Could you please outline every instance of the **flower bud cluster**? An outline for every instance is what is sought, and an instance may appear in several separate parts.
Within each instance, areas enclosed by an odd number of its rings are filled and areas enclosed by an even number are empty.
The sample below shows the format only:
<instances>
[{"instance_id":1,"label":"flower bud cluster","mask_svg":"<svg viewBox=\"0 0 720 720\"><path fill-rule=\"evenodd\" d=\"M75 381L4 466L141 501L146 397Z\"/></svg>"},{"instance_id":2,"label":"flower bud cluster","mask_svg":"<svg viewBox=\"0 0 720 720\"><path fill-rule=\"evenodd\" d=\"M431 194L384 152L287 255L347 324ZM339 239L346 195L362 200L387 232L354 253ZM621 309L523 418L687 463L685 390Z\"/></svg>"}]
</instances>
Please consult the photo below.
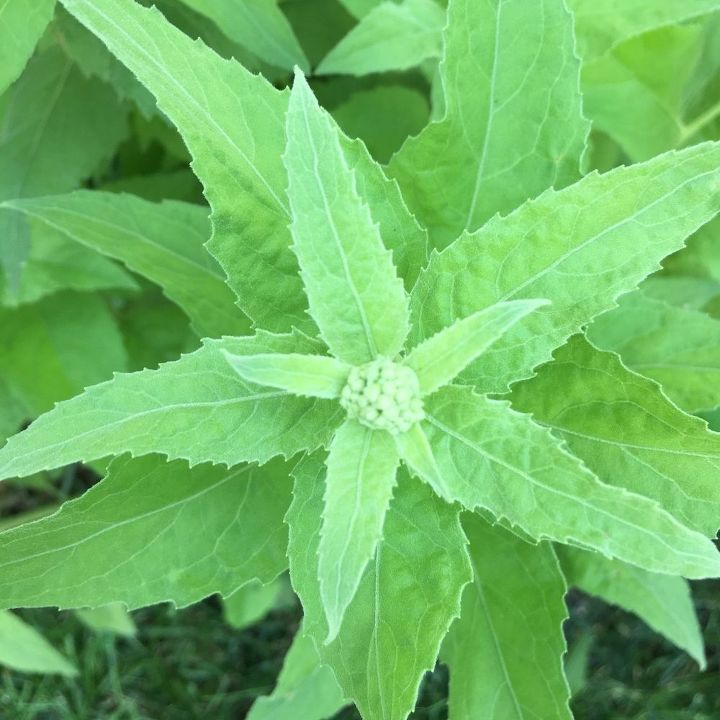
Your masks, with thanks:
<instances>
[{"instance_id":1,"label":"flower bud cluster","mask_svg":"<svg viewBox=\"0 0 720 720\"><path fill-rule=\"evenodd\" d=\"M385 430L393 434L405 432L425 417L420 396L417 376L411 368L397 364L386 358L379 358L365 365L352 368L340 399L341 405L346 409L348 416L371 428Z\"/></svg>"}]
</instances>

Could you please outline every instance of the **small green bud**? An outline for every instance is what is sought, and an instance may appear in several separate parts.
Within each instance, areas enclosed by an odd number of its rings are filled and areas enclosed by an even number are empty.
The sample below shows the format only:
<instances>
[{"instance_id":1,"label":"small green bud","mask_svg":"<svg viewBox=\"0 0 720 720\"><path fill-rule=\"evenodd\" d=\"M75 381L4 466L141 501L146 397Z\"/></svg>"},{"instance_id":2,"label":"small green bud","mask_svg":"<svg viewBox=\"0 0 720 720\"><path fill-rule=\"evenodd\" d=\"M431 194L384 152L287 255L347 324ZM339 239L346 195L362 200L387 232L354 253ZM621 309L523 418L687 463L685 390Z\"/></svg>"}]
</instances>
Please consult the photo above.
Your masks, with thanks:
<instances>
[{"instance_id":1,"label":"small green bud","mask_svg":"<svg viewBox=\"0 0 720 720\"><path fill-rule=\"evenodd\" d=\"M382 429L394 434L405 432L425 417L417 377L412 369L395 363L385 358L379 358L371 363L351 369L345 388L341 393L340 401L350 417L374 429Z\"/></svg>"}]
</instances>

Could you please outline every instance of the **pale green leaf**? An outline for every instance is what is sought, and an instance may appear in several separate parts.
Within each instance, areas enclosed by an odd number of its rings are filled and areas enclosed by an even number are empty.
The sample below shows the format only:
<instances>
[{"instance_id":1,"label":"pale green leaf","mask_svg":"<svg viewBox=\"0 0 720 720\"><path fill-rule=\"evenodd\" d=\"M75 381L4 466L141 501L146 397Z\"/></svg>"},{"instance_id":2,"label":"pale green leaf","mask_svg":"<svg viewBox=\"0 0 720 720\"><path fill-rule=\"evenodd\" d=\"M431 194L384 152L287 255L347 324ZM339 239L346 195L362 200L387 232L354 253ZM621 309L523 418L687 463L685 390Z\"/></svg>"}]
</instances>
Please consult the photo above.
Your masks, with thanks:
<instances>
[{"instance_id":1,"label":"pale green leaf","mask_svg":"<svg viewBox=\"0 0 720 720\"><path fill-rule=\"evenodd\" d=\"M440 121L432 123L417 137L410 139L390 162L390 173L399 180L410 208L429 229L434 247L445 247L464 230L475 230L496 212L507 212L551 186L564 186L579 177L579 164L589 127L582 115L579 87L579 62L575 55L572 18L561 0L455 0L449 7L441 74L445 93L446 114Z\"/></svg>"},{"instance_id":2,"label":"pale green leaf","mask_svg":"<svg viewBox=\"0 0 720 720\"><path fill-rule=\"evenodd\" d=\"M379 228L357 191L355 174L347 164L332 120L318 105L303 76L297 73L287 115L288 144L284 159L288 172L292 223L293 249L298 257L312 315L331 351L338 359L357 364L370 361L379 355L393 357L401 350L407 334L408 324L407 298L392 262L391 253L384 248Z\"/></svg>"},{"instance_id":3,"label":"pale green leaf","mask_svg":"<svg viewBox=\"0 0 720 720\"><path fill-rule=\"evenodd\" d=\"M605 0L601 3L594 0L568 0L568 4L575 16L579 50L585 61L602 55L622 41L642 34L648 31L673 25L720 9L720 2L716 0L662 0L662 2L648 2L648 0Z\"/></svg>"},{"instance_id":4,"label":"pale green leaf","mask_svg":"<svg viewBox=\"0 0 720 720\"><path fill-rule=\"evenodd\" d=\"M154 204L132 196L92 191L78 191L69 195L7 202L0 206L20 211L82 245L125 263L130 268L161 286L167 295L187 313L199 335L203 337L247 334L250 324L235 304L236 298L225 283L222 270L203 245L211 233L206 208L194 205L170 201Z\"/></svg>"},{"instance_id":5,"label":"pale green leaf","mask_svg":"<svg viewBox=\"0 0 720 720\"><path fill-rule=\"evenodd\" d=\"M4 40L0 45L0 96L18 78L34 51L36 45L53 16L55 0L5 0L0 7L0 31Z\"/></svg>"},{"instance_id":6,"label":"pale green leaf","mask_svg":"<svg viewBox=\"0 0 720 720\"><path fill-rule=\"evenodd\" d=\"M276 687L271 695L257 699L247 716L247 720L324 720L334 716L346 703L330 668L320 664L320 660L312 639L301 630L299 629L286 656Z\"/></svg>"},{"instance_id":7,"label":"pale green leaf","mask_svg":"<svg viewBox=\"0 0 720 720\"><path fill-rule=\"evenodd\" d=\"M278 6L277 0L180 0L187 6L213 20L224 33L235 42L243 46L269 64L290 70L297 65L308 71L308 62L287 19Z\"/></svg>"},{"instance_id":8,"label":"pale green leaf","mask_svg":"<svg viewBox=\"0 0 720 720\"><path fill-rule=\"evenodd\" d=\"M401 475L384 527L384 536L374 560L366 572L354 600L348 609L338 638L329 645L322 644L328 632L320 597L317 552L320 534L325 472L321 457L314 456L304 460L293 473L296 477L293 501L287 518L290 528L289 554L291 578L305 610L305 630L314 640L322 662L330 665L345 696L355 702L364 717L388 720L405 720L415 703L419 683L425 671L434 667L440 644L451 622L459 613L462 589L472 576L457 509L443 502L418 480Z\"/></svg>"},{"instance_id":9,"label":"pale green leaf","mask_svg":"<svg viewBox=\"0 0 720 720\"><path fill-rule=\"evenodd\" d=\"M618 308L596 319L588 329L587 334L591 342L603 349L617 352L631 369L658 382L671 400L687 411L708 410L720 405L720 322L702 312L676 307L648 297L641 291L622 297Z\"/></svg>"},{"instance_id":10,"label":"pale green leaf","mask_svg":"<svg viewBox=\"0 0 720 720\"><path fill-rule=\"evenodd\" d=\"M527 203L506 218L495 217L476 233L462 237L443 252L432 257L430 264L417 283L411 301L414 341L428 337L456 320L497 302L522 298L546 298L551 302L508 333L462 375L486 392L505 392L510 382L529 377L536 366L550 359L552 350L602 312L614 307L616 298L656 270L663 257L682 247L684 240L717 213L720 203L720 144L704 144L679 152L668 153L643 164L620 168L603 175L592 174L561 192L550 191Z\"/></svg>"},{"instance_id":11,"label":"pale green leaf","mask_svg":"<svg viewBox=\"0 0 720 720\"><path fill-rule=\"evenodd\" d=\"M283 586L280 577L272 581L264 584L257 581L253 581L241 587L230 595L223 599L223 616L226 622L236 630L242 630L252 625L263 618L270 610L274 608L279 599Z\"/></svg>"},{"instance_id":12,"label":"pale green leaf","mask_svg":"<svg viewBox=\"0 0 720 720\"><path fill-rule=\"evenodd\" d=\"M251 338L229 338L219 341L207 341L202 349L157 369L116 376L113 380L90 388L81 395L62 403L10 440L0 452L0 478L20 476L82 460L87 461L128 452L134 455L161 453L172 459L185 458L193 465L204 462L221 463L232 466L244 461L264 462L276 455L290 456L302 450L313 450L326 443L341 414L337 401L301 399L286 392L244 382L230 367L222 354L223 350L236 354L279 352L312 352L318 350L318 344L300 335L280 336L262 334Z\"/></svg>"},{"instance_id":13,"label":"pale green leaf","mask_svg":"<svg viewBox=\"0 0 720 720\"><path fill-rule=\"evenodd\" d=\"M290 246L286 192L287 176L280 157L284 143L284 119L287 99L259 76L253 75L236 62L225 60L172 26L156 9L145 9L131 0L62 0L65 8L102 40L154 95L161 110L175 123L194 158L192 167L203 183L212 209L213 236L208 246L226 271L229 284L239 297L242 309L256 322L270 330L287 330L293 325L308 327L302 287Z\"/></svg>"},{"instance_id":14,"label":"pale green leaf","mask_svg":"<svg viewBox=\"0 0 720 720\"><path fill-rule=\"evenodd\" d=\"M67 192L75 188L110 157L126 132L125 114L111 89L97 79L86 79L58 47L51 47L32 60L21 78L9 92L0 109L0 201L43 194ZM4 267L9 293L17 293L23 266L30 253L30 229L25 218L15 212L0 209L0 264ZM92 103L87 102L88 97L94 98Z\"/></svg>"},{"instance_id":15,"label":"pale green leaf","mask_svg":"<svg viewBox=\"0 0 720 720\"><path fill-rule=\"evenodd\" d=\"M345 133L352 138L360 138L373 156L378 162L387 163L392 156L409 136L417 135L428 122L429 114L428 102L424 95L416 90L400 85L387 86L380 85L370 89L353 92L349 98L331 111L334 118ZM398 262L399 271L403 274L401 266ZM377 208L372 209L374 216Z\"/></svg>"},{"instance_id":16,"label":"pale green leaf","mask_svg":"<svg viewBox=\"0 0 720 720\"><path fill-rule=\"evenodd\" d=\"M477 516L465 515L462 524L470 541L470 555L474 571L474 581L465 588L460 618L453 625L443 648L443 658L450 668L449 716L459 718L490 718L498 720L572 720L568 705L569 691L563 672L562 657L566 648L562 628L568 613L564 603L565 583L552 547L547 543L531 545L497 526L493 527Z\"/></svg>"},{"instance_id":17,"label":"pale green leaf","mask_svg":"<svg viewBox=\"0 0 720 720\"><path fill-rule=\"evenodd\" d=\"M255 384L284 389L293 394L307 397L338 398L347 380L350 367L333 358L325 356L294 354L264 354L239 356L225 352L225 358L234 370L244 379Z\"/></svg>"},{"instance_id":18,"label":"pale green leaf","mask_svg":"<svg viewBox=\"0 0 720 720\"><path fill-rule=\"evenodd\" d=\"M106 44L155 96L161 109L179 129L194 159L192 167L203 183L212 211L213 236L207 246L220 262L244 312L261 327L277 331L310 326L296 258L290 250L289 209L286 196L287 174L281 157L286 145L285 124L288 94L276 90L260 76L253 75L236 62L224 60L200 43L194 42L164 19L158 11L141 7L130 0L62 0L66 8ZM357 174L358 189L368 200L381 195L386 201L377 207L377 218L388 247L409 259L417 257L405 243L410 239L422 245L425 236L405 207L399 193L363 148L348 148L348 161ZM402 261L397 262L407 281ZM419 268L412 265L413 280Z\"/></svg>"},{"instance_id":19,"label":"pale green leaf","mask_svg":"<svg viewBox=\"0 0 720 720\"><path fill-rule=\"evenodd\" d=\"M568 547L558 547L558 552L568 583L588 593L636 614L654 630L660 633L695 659L703 670L706 666L705 651L700 627L687 581L679 577L651 573L615 560L609 560L597 554Z\"/></svg>"},{"instance_id":20,"label":"pale green leaf","mask_svg":"<svg viewBox=\"0 0 720 720\"><path fill-rule=\"evenodd\" d=\"M326 463L327 469L322 526L318 550L318 568L320 593L328 627L327 644L336 638L341 628L344 615L357 591L366 568L374 556L383 533L383 528L395 485L399 459L392 436L386 432L372 430L349 418L335 433Z\"/></svg>"},{"instance_id":21,"label":"pale green leaf","mask_svg":"<svg viewBox=\"0 0 720 720\"><path fill-rule=\"evenodd\" d=\"M122 339L111 313L100 298L87 293L56 293L39 302L14 309L0 308L0 375L12 386L14 395L25 409L25 419L29 419L53 407L55 402L73 396L87 386L107 380L114 371L124 370L127 361Z\"/></svg>"},{"instance_id":22,"label":"pale green leaf","mask_svg":"<svg viewBox=\"0 0 720 720\"><path fill-rule=\"evenodd\" d=\"M97 632L104 632L123 637L135 637L137 629L131 615L122 603L111 603L97 608L86 608L77 610L75 614L86 626Z\"/></svg>"},{"instance_id":23,"label":"pale green leaf","mask_svg":"<svg viewBox=\"0 0 720 720\"><path fill-rule=\"evenodd\" d=\"M76 500L67 503L55 514L36 522L0 533L0 607L57 606L63 608L97 607L122 601L129 609L167 601L183 607L212 594L229 595L253 579L268 583L286 567L287 530L282 521L290 499L290 486L284 466L279 462L262 468L246 465L230 469L204 465L191 469L182 461L167 463L157 455L137 459L119 458L111 463L107 478Z\"/></svg>"},{"instance_id":24,"label":"pale green leaf","mask_svg":"<svg viewBox=\"0 0 720 720\"><path fill-rule=\"evenodd\" d=\"M77 675L76 668L56 650L32 627L10 612L2 611L0 615L0 664L21 672L49 674L57 674L69 677Z\"/></svg>"},{"instance_id":25,"label":"pale green leaf","mask_svg":"<svg viewBox=\"0 0 720 720\"><path fill-rule=\"evenodd\" d=\"M596 129L604 131L619 144L632 161L643 161L665 151L685 144L693 130L687 130L684 120L684 101L683 92L701 54L702 28L698 26L681 26L662 29L625 42L607 55L583 66L582 81L584 108Z\"/></svg>"},{"instance_id":26,"label":"pale green leaf","mask_svg":"<svg viewBox=\"0 0 720 720\"><path fill-rule=\"evenodd\" d=\"M450 495L447 499L459 501L468 509L483 508L538 539L550 539L589 548L655 572L684 575L691 578L713 577L720 573L720 555L710 540L681 524L656 502L619 488L603 484L546 429L534 423L528 416L512 411L508 404L487 399L466 388L448 386L426 400L426 419L422 424Z\"/></svg>"},{"instance_id":27,"label":"pale green leaf","mask_svg":"<svg viewBox=\"0 0 720 720\"><path fill-rule=\"evenodd\" d=\"M400 4L388 1L379 4L363 17L360 21L320 63L316 71L319 75L336 74L364 75L395 70L404 70L417 66L425 60L439 55L442 48L442 30L446 12L433 0L404 0Z\"/></svg>"},{"instance_id":28,"label":"pale green leaf","mask_svg":"<svg viewBox=\"0 0 720 720\"><path fill-rule=\"evenodd\" d=\"M702 310L709 304L720 296L720 282L715 280L688 276L672 276L665 274L660 274L649 278L642 284L641 288L645 296L663 302L686 309L695 310Z\"/></svg>"},{"instance_id":29,"label":"pale green leaf","mask_svg":"<svg viewBox=\"0 0 720 720\"><path fill-rule=\"evenodd\" d=\"M720 436L709 432L704 422L680 412L663 394L656 384L626 369L615 354L597 350L578 335L556 352L554 361L542 367L534 379L513 386L512 405L522 412L531 413L537 421L549 427L605 482L654 499L688 526L710 537L715 536L720 523Z\"/></svg>"},{"instance_id":30,"label":"pale green leaf","mask_svg":"<svg viewBox=\"0 0 720 720\"><path fill-rule=\"evenodd\" d=\"M506 332L530 313L548 303L542 300L527 300L499 303L455 322L415 347L403 362L417 373L421 394L429 394L449 383L463 370L503 336Z\"/></svg>"}]
</instances>

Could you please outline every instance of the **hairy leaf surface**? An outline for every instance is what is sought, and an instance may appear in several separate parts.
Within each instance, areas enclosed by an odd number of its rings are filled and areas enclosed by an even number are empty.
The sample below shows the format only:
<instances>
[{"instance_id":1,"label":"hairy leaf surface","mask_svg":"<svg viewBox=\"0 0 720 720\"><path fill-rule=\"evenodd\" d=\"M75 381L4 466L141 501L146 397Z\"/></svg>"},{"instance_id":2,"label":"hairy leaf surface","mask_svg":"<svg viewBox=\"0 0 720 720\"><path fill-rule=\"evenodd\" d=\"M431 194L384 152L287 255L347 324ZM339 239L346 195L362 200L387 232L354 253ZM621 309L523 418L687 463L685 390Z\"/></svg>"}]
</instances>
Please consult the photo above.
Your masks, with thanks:
<instances>
[{"instance_id":1,"label":"hairy leaf surface","mask_svg":"<svg viewBox=\"0 0 720 720\"><path fill-rule=\"evenodd\" d=\"M656 384L628 370L615 354L597 350L578 335L556 352L554 361L542 367L534 379L513 386L512 406L533 415L537 421L549 427L605 482L654 499L688 526L712 538L720 525L720 437L708 431L704 422L680 412L663 394Z\"/></svg>"},{"instance_id":2,"label":"hairy leaf surface","mask_svg":"<svg viewBox=\"0 0 720 720\"><path fill-rule=\"evenodd\" d=\"M710 540L682 525L656 502L622 489L603 484L558 442L548 430L537 425L527 416L513 412L506 403L490 400L473 392L470 388L446 387L428 399L426 406L427 418L422 424L442 476L443 487L450 501L456 500L469 509L482 508L518 527L537 539L550 539L594 549L610 557L615 557L652 571L696 577L710 577L720 572L720 555Z\"/></svg>"},{"instance_id":3,"label":"hairy leaf surface","mask_svg":"<svg viewBox=\"0 0 720 720\"><path fill-rule=\"evenodd\" d=\"M161 453L172 459L185 458L192 465L205 462L221 463L232 466L244 461L264 462L276 455L290 456L302 450L313 450L327 442L331 430L340 418L340 407L333 401L300 398L285 391L254 385L242 380L226 361L222 350L237 354L264 352L312 352L318 350L318 344L300 335L280 336L262 334L251 338L228 338L218 341L207 341L202 349L158 368L128 375L117 375L113 380L90 388L81 395L60 404L10 441L0 452L0 478L20 476L82 460L86 461L128 452L134 455Z\"/></svg>"},{"instance_id":4,"label":"hairy leaf surface","mask_svg":"<svg viewBox=\"0 0 720 720\"><path fill-rule=\"evenodd\" d=\"M289 558L292 582L302 601L305 613L305 630L314 640L322 661L330 665L345 696L354 701L365 717L389 720L404 720L415 704L418 685L425 671L434 666L442 638L459 611L462 589L470 578L470 568L457 509L442 502L422 483L402 475L388 514L383 538L375 558L366 571L355 598L348 609L338 637L330 645L323 645L328 631L320 598L317 551L320 533L325 471L320 457L314 456L303 461L295 470L294 498L287 519L290 526Z\"/></svg>"},{"instance_id":5,"label":"hairy leaf surface","mask_svg":"<svg viewBox=\"0 0 720 720\"><path fill-rule=\"evenodd\" d=\"M698 145L685 151L668 153L643 164L619 168L604 175L592 174L561 192L550 191L520 207L507 218L494 218L476 233L463 236L443 252L434 255L412 294L413 339L427 337L456 320L499 301L523 298L547 298L552 304L539 310L506 334L462 375L486 392L505 392L511 382L529 377L536 366L550 359L552 350L602 312L614 307L615 300L657 269L662 258L682 247L685 239L717 213L720 199L720 143Z\"/></svg>"}]
</instances>

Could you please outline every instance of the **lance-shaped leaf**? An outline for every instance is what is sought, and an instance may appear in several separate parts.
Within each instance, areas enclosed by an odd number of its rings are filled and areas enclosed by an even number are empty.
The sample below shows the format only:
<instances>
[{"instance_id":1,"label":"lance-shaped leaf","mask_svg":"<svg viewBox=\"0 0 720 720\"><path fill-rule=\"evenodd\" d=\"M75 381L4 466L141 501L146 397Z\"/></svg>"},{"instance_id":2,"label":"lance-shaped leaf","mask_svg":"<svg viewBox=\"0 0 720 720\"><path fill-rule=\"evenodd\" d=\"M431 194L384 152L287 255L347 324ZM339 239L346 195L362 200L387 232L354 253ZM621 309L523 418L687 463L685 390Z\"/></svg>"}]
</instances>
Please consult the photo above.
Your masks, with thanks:
<instances>
[{"instance_id":1,"label":"lance-shaped leaf","mask_svg":"<svg viewBox=\"0 0 720 720\"><path fill-rule=\"evenodd\" d=\"M683 414L666 398L656 384L628 370L614 353L598 351L579 335L556 352L554 361L541 367L536 378L514 386L511 398L513 407L533 415L537 421L549 427L604 481L656 500L686 525L712 538L720 525L720 437L708 431L705 421Z\"/></svg>"},{"instance_id":2,"label":"lance-shaped leaf","mask_svg":"<svg viewBox=\"0 0 720 720\"><path fill-rule=\"evenodd\" d=\"M660 633L695 659L703 670L706 665L705 652L701 631L687 581L680 577L651 573L616 560L610 560L599 555L574 548L565 546L556 548L568 583L586 592L636 614L654 630Z\"/></svg>"},{"instance_id":3,"label":"lance-shaped leaf","mask_svg":"<svg viewBox=\"0 0 720 720\"><path fill-rule=\"evenodd\" d=\"M326 398L338 398L347 379L350 367L332 357L315 355L289 354L262 354L241 356L225 353L225 357L233 369L244 379L255 384L284 389L294 394L302 396Z\"/></svg>"},{"instance_id":4,"label":"lance-shaped leaf","mask_svg":"<svg viewBox=\"0 0 720 720\"><path fill-rule=\"evenodd\" d=\"M566 589L564 579L552 548L548 543L532 545L473 514L463 517L463 526L468 536L475 580L465 588L460 617L453 625L443 648L443 657L450 671L449 717L468 718L490 717L499 720L571 720L572 716L568 707L569 691L563 673L562 657L566 649L562 628L568 613L563 600Z\"/></svg>"},{"instance_id":5,"label":"lance-shaped leaf","mask_svg":"<svg viewBox=\"0 0 720 720\"><path fill-rule=\"evenodd\" d=\"M334 436L326 463L327 469L322 528L318 550L318 568L321 598L328 625L327 643L335 639L340 630L345 612L355 595L365 570L376 551L395 484L399 459L392 436L388 432L375 431L353 420L346 420Z\"/></svg>"},{"instance_id":6,"label":"lance-shaped leaf","mask_svg":"<svg viewBox=\"0 0 720 720\"><path fill-rule=\"evenodd\" d=\"M486 392L505 392L510 382L531 376L533 368L550 359L552 350L602 312L614 307L616 297L635 287L645 277L659 268L660 259L682 247L684 240L717 213L720 201L720 143L699 145L681 152L670 152L646 163L618 169L603 175L592 174L561 192L550 191L529 202L505 218L495 217L476 233L463 236L442 253L434 255L414 290L411 303L414 339L426 338L456 320L496 302L521 298L546 297L552 304L535 312L499 340L462 375Z\"/></svg>"},{"instance_id":7,"label":"lance-shaped leaf","mask_svg":"<svg viewBox=\"0 0 720 720\"><path fill-rule=\"evenodd\" d=\"M318 344L300 335L277 336L261 334L251 338L227 338L221 341L207 341L202 349L156 369L127 375L118 375L112 380L88 389L81 395L60 404L12 439L0 452L0 478L20 476L78 461L87 461L128 452L134 455L161 453L172 459L187 459L191 465L206 462L221 463L232 466L245 461L264 462L276 455L290 456L302 450L313 450L326 443L340 418L340 408L335 401L301 398L282 390L255 385L243 380L227 363L222 350L235 354L318 351Z\"/></svg>"},{"instance_id":8,"label":"lance-shaped leaf","mask_svg":"<svg viewBox=\"0 0 720 720\"><path fill-rule=\"evenodd\" d=\"M52 18L55 0L6 0L0 7L0 25L3 35L3 41L0 45L0 96L15 81L34 52L37 43Z\"/></svg>"},{"instance_id":9,"label":"lance-shaped leaf","mask_svg":"<svg viewBox=\"0 0 720 720\"><path fill-rule=\"evenodd\" d=\"M422 394L429 394L452 381L465 367L476 359L499 339L506 332L528 314L548 303L542 300L530 300L500 303L457 321L450 326L440 331L413 349L404 362L416 372Z\"/></svg>"},{"instance_id":10,"label":"lance-shaped leaf","mask_svg":"<svg viewBox=\"0 0 720 720\"><path fill-rule=\"evenodd\" d=\"M348 608L338 637L329 645L324 644L327 632L318 579L318 546L320 537L325 473L321 457L313 456L304 460L295 470L294 498L287 519L290 527L289 554L292 582L301 599L305 613L305 630L314 640L322 662L330 665L345 696L356 703L363 717L405 720L415 703L418 686L425 671L434 667L441 642L451 622L459 614L461 591L472 576L457 509L443 502L421 483L402 474L386 519L383 536L375 558L366 571L355 598Z\"/></svg>"},{"instance_id":11,"label":"lance-shaped leaf","mask_svg":"<svg viewBox=\"0 0 720 720\"><path fill-rule=\"evenodd\" d=\"M423 133L407 142L390 163L390 174L398 179L411 209L429 229L434 247L445 247L466 229L477 230L494 212L507 212L551 186L562 186L576 180L589 126L582 116L579 86L579 62L575 55L572 18L562 0L455 0L449 5L444 54L441 69L447 114L440 121L430 124Z\"/></svg>"},{"instance_id":12,"label":"lance-shaped leaf","mask_svg":"<svg viewBox=\"0 0 720 720\"><path fill-rule=\"evenodd\" d=\"M193 168L203 184L212 209L213 236L208 246L222 265L245 313L271 331L307 324L301 285L293 255L287 250L290 240L287 228L286 174L281 159L286 99L260 76L252 75L237 62L224 60L200 43L196 43L173 26L154 8L146 9L131 0L63 0L67 10L99 37L157 98L158 106L176 124L193 156Z\"/></svg>"},{"instance_id":13,"label":"lance-shaped leaf","mask_svg":"<svg viewBox=\"0 0 720 720\"><path fill-rule=\"evenodd\" d=\"M297 64L304 69L309 69L307 60L289 22L275 0L266 0L250 2L246 0L180 0L187 6L213 20L227 36L271 65L290 70Z\"/></svg>"},{"instance_id":14,"label":"lance-shaped leaf","mask_svg":"<svg viewBox=\"0 0 720 720\"><path fill-rule=\"evenodd\" d=\"M207 245L222 266L244 312L260 326L279 332L308 325L306 303L295 257L290 250L289 211L286 194L287 174L281 157L286 145L285 124L288 96L236 62L225 60L178 30L156 10L144 8L131 0L63 0L64 6L108 47L156 97L159 107L178 128L193 157L193 169L203 183L212 211L213 236ZM382 197L385 202L374 204L375 220L380 223L388 247L396 251L405 264L398 264L406 277L414 277L418 272L417 258L425 248L426 236L404 205L396 185L390 183L362 146L345 141L349 162L358 174L358 186L365 197Z\"/></svg>"},{"instance_id":15,"label":"lance-shaped leaf","mask_svg":"<svg viewBox=\"0 0 720 720\"><path fill-rule=\"evenodd\" d=\"M271 695L257 699L247 716L247 720L322 720L332 717L347 704L330 668L321 664L312 639L300 627L287 654L276 686Z\"/></svg>"},{"instance_id":16,"label":"lance-shaped leaf","mask_svg":"<svg viewBox=\"0 0 720 720\"><path fill-rule=\"evenodd\" d=\"M235 296L225 283L222 270L203 245L209 236L210 228L205 208L185 203L166 201L160 204L152 203L133 196L93 191L79 191L69 195L6 202L1 206L20 211L86 247L123 262L130 268L161 286L169 298L178 304L189 316L200 337L247 334L249 324L235 304Z\"/></svg>"},{"instance_id":17,"label":"lance-shaped leaf","mask_svg":"<svg viewBox=\"0 0 720 720\"><path fill-rule=\"evenodd\" d=\"M657 503L645 497L602 483L555 439L548 430L534 423L529 417L513 411L508 404L477 395L470 388L447 386L426 400L426 419L422 424L443 477L443 485L452 493L446 499L459 502L469 509L482 508L518 527L537 539L550 539L589 548L655 572L683 575L690 578L714 577L720 573L720 555L710 540L681 524Z\"/></svg>"},{"instance_id":18,"label":"lance-shaped leaf","mask_svg":"<svg viewBox=\"0 0 720 720\"><path fill-rule=\"evenodd\" d=\"M407 334L408 324L407 297L393 265L390 252L385 249L378 227L357 191L355 176L346 161L332 120L319 106L303 76L297 72L287 115L288 144L284 157L289 179L288 192L292 216L293 248L299 261L312 315L330 349L338 359L357 364L370 361L379 355L393 357L401 350Z\"/></svg>"},{"instance_id":19,"label":"lance-shaped leaf","mask_svg":"<svg viewBox=\"0 0 720 720\"><path fill-rule=\"evenodd\" d=\"M262 468L246 465L228 469L206 465L191 469L182 461L167 463L157 455L137 459L117 458L110 466L107 477L76 500L67 503L54 515L0 534L0 608L54 606L62 608L97 607L121 601L131 609L168 600L182 607L215 593L229 595L254 578L267 583L286 568L287 531L282 521L290 499L290 485L283 463L274 463Z\"/></svg>"},{"instance_id":20,"label":"lance-shaped leaf","mask_svg":"<svg viewBox=\"0 0 720 720\"><path fill-rule=\"evenodd\" d=\"M568 0L568 4L575 15L579 50L585 61L602 55L622 41L642 34L651 30L678 24L691 19L720 9L720 2L716 0L665 0L659 3L649 3L644 0L606 0L602 4L590 0Z\"/></svg>"},{"instance_id":21,"label":"lance-shaped leaf","mask_svg":"<svg viewBox=\"0 0 720 720\"><path fill-rule=\"evenodd\" d=\"M317 74L337 74L364 75L395 70L406 70L421 64L424 60L438 56L442 48L442 30L445 20L445 13L435 0L405 0L401 3L383 2L373 9L330 51L317 68Z\"/></svg>"},{"instance_id":22,"label":"lance-shaped leaf","mask_svg":"<svg viewBox=\"0 0 720 720\"><path fill-rule=\"evenodd\" d=\"M0 611L0 665L22 672L49 674L57 674L69 677L78 675L76 668L65 658L36 630L12 613L5 611Z\"/></svg>"},{"instance_id":23,"label":"lance-shaped leaf","mask_svg":"<svg viewBox=\"0 0 720 720\"><path fill-rule=\"evenodd\" d=\"M720 321L702 312L672 306L649 297L642 292L635 292L621 299L618 308L596 319L588 329L587 335L591 342L603 349L617 352L631 369L658 382L671 400L690 412L712 409L720 404Z\"/></svg>"}]
</instances>

